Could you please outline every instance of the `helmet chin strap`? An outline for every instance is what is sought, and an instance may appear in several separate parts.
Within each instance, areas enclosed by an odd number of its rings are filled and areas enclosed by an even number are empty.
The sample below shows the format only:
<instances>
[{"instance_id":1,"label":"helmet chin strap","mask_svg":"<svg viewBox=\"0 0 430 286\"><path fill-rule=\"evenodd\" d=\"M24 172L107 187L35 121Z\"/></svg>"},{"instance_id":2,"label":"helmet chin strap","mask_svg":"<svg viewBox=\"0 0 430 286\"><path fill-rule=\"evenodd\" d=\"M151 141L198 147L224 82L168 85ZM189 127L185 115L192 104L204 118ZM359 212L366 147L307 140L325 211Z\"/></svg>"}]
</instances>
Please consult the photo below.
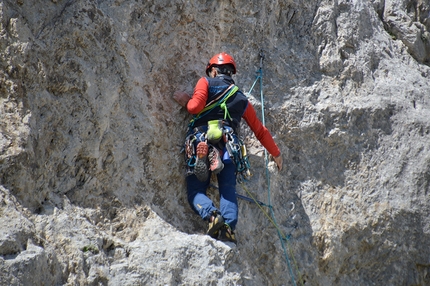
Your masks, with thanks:
<instances>
[{"instance_id":1,"label":"helmet chin strap","mask_svg":"<svg viewBox=\"0 0 430 286\"><path fill-rule=\"evenodd\" d=\"M214 67L212 67L210 73L209 71L209 76L213 78L217 77L219 75L217 71Z\"/></svg>"}]
</instances>

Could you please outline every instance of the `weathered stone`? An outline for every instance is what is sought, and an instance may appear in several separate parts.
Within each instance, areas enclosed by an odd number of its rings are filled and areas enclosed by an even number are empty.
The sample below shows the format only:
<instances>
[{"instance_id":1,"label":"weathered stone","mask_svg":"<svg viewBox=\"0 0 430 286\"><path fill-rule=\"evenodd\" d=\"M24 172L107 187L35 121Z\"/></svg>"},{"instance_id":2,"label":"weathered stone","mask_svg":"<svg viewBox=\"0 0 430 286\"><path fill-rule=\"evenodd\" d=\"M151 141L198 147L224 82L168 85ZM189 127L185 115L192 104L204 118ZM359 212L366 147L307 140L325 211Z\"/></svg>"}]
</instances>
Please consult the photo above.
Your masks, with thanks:
<instances>
[{"instance_id":1,"label":"weathered stone","mask_svg":"<svg viewBox=\"0 0 430 286\"><path fill-rule=\"evenodd\" d=\"M430 211L429 200L430 178L430 79L429 1L329 1L149 1L114 0L100 1L19 1L5 0L0 3L0 178L0 284L19 285L361 285L430 285ZM234 55L238 66L237 83L248 95L260 113L264 105L265 121L283 152L285 169L279 173L272 161L266 167L264 150L245 124L241 133L248 147L253 174L250 181L238 185L238 193L272 205L272 210L240 199L236 246L214 240L205 235L206 225L189 208L186 196L181 148L189 116L171 97L175 90L192 92L210 57L222 50ZM251 90L260 66L262 70L264 103L257 83ZM211 188L208 193L217 201L216 188ZM263 61L259 56L262 49L265 56Z\"/></svg>"}]
</instances>

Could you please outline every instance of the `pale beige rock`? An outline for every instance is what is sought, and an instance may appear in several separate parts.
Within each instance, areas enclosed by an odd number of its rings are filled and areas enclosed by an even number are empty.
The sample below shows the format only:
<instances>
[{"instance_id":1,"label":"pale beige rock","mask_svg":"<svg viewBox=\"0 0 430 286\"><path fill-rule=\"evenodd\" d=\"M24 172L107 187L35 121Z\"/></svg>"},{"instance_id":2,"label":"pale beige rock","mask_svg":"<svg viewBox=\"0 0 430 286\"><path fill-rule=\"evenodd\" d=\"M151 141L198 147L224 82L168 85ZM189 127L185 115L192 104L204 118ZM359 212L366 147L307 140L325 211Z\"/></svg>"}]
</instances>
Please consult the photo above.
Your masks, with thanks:
<instances>
[{"instance_id":1,"label":"pale beige rock","mask_svg":"<svg viewBox=\"0 0 430 286\"><path fill-rule=\"evenodd\" d=\"M200 285L430 285L430 208L429 204L430 168L430 97L428 1L250 1L141 1L119 0L95 1L20 1L4 0L0 5L0 285ZM288 262L276 229L257 205L239 200L238 246L213 240L204 234L207 226L191 210L187 202L181 146L189 116L171 97L175 90L192 92L210 57L221 50L231 53L238 63L237 83L246 93L251 89L260 65L259 51L264 50L263 76L265 120L284 155L284 170L279 174L272 162L268 164L269 183L266 176L264 150L246 126L241 129L249 151L253 174L251 181L238 186L238 193L269 203L268 191L278 227L289 240L284 240ZM262 104L258 82L249 94L260 115ZM216 189L208 191L216 201Z\"/></svg>"}]
</instances>

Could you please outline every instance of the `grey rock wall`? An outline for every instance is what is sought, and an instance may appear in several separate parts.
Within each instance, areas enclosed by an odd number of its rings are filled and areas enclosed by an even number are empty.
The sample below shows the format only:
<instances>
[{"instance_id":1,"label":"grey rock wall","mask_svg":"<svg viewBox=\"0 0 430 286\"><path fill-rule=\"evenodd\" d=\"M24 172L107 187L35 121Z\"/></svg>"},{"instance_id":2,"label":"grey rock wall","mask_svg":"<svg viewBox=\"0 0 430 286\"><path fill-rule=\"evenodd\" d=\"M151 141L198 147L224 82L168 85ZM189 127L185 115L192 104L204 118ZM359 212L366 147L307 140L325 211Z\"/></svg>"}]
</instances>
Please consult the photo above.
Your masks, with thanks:
<instances>
[{"instance_id":1,"label":"grey rock wall","mask_svg":"<svg viewBox=\"0 0 430 286\"><path fill-rule=\"evenodd\" d=\"M430 149L430 67L430 1L325 0L319 1L177 1L81 0L23 1L5 0L0 3L0 285L430 285ZM264 103L257 83L248 95L258 110L264 105L264 119L283 153L285 169L279 173L271 161L266 169L263 148L245 125L241 133L248 146L253 173L251 180L238 185L238 193L271 204L276 222L286 240L280 240L276 228L257 205L241 200L237 247L204 236L206 225L189 208L186 197L181 146L189 116L172 98L173 91L182 90L191 93L209 58L220 50L233 54L238 65L237 84L248 93L256 79L262 49L266 58L262 61ZM216 201L216 188L208 191Z\"/></svg>"}]
</instances>

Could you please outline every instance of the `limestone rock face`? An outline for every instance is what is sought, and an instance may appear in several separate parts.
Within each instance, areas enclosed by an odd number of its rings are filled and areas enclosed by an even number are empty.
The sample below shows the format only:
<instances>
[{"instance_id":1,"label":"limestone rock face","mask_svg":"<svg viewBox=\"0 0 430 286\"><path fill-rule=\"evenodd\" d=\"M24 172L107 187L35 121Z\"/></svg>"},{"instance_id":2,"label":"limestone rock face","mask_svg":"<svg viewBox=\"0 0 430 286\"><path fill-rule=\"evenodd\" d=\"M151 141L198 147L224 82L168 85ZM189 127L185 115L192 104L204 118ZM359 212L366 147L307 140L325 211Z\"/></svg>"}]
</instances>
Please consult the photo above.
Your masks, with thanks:
<instances>
[{"instance_id":1,"label":"limestone rock face","mask_svg":"<svg viewBox=\"0 0 430 286\"><path fill-rule=\"evenodd\" d=\"M430 285L430 5L428 0L406 1L353 0L209 1L56 0L48 1L3 0L0 7L0 285ZM235 81L249 97L268 127L283 153L284 169L279 173L272 161L265 165L264 149L244 123L241 134L248 147L253 177L237 187L237 193L270 204L271 208L239 200L238 246L217 241L205 235L207 225L188 206L185 185L183 156L180 152L190 116L172 98L173 91L179 90L191 93L211 56L222 51L232 54L239 66ZM256 76L261 67L263 88L261 93ZM217 189L212 187L208 192L217 201Z\"/></svg>"}]
</instances>

